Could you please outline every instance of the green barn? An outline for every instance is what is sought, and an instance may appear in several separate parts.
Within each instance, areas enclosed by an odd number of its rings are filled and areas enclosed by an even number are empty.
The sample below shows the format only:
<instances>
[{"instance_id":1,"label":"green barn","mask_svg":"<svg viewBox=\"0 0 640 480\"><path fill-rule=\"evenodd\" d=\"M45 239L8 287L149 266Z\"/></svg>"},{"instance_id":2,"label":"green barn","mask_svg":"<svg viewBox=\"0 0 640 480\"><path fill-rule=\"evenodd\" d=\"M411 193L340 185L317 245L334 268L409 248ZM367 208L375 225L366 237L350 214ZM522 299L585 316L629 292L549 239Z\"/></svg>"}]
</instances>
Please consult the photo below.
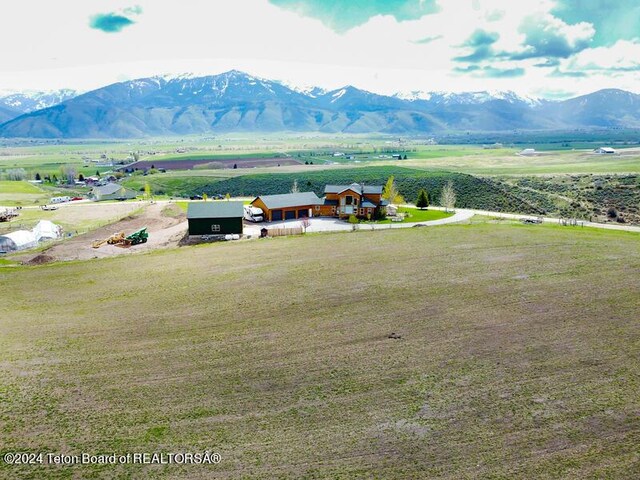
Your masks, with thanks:
<instances>
[{"instance_id":1,"label":"green barn","mask_svg":"<svg viewBox=\"0 0 640 480\"><path fill-rule=\"evenodd\" d=\"M210 235L243 234L243 203L236 201L205 201L189 203L187 214L189 235Z\"/></svg>"}]
</instances>

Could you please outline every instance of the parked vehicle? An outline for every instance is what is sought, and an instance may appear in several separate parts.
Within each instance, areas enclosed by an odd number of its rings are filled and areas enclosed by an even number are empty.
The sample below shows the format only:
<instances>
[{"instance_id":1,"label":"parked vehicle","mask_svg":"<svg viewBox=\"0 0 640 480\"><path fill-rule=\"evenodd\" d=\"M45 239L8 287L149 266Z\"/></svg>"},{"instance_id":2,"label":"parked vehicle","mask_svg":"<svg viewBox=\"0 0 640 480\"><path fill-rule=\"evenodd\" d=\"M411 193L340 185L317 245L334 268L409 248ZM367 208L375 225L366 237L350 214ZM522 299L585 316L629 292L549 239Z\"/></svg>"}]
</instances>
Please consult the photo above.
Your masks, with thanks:
<instances>
[{"instance_id":1,"label":"parked vehicle","mask_svg":"<svg viewBox=\"0 0 640 480\"><path fill-rule=\"evenodd\" d=\"M193 195L189 197L191 201L192 200L202 200L203 198L202 196L198 195Z\"/></svg>"},{"instance_id":2,"label":"parked vehicle","mask_svg":"<svg viewBox=\"0 0 640 480\"><path fill-rule=\"evenodd\" d=\"M260 208L249 205L244 205L244 218L249 221L254 222L262 222L264 219L264 212Z\"/></svg>"},{"instance_id":3,"label":"parked vehicle","mask_svg":"<svg viewBox=\"0 0 640 480\"><path fill-rule=\"evenodd\" d=\"M55 197L51 198L50 203L56 204L57 203L63 203L71 201L71 197L67 196L62 196L58 197Z\"/></svg>"}]
</instances>

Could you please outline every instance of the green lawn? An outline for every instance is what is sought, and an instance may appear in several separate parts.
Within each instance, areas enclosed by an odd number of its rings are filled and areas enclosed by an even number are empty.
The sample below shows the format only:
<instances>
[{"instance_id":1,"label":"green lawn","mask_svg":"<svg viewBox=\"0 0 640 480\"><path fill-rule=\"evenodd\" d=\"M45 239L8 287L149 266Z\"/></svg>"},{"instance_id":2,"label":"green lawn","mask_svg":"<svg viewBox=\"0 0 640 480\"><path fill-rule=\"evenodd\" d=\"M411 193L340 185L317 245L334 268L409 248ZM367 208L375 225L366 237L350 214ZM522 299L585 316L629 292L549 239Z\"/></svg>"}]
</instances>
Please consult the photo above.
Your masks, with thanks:
<instances>
[{"instance_id":1,"label":"green lawn","mask_svg":"<svg viewBox=\"0 0 640 480\"><path fill-rule=\"evenodd\" d=\"M634 478L639 469L640 349L640 240L636 234L554 226L482 224L316 235L184 247L145 255L35 267L0 267L0 290L8 293L0 304L0 452L126 453L131 452L220 452L220 465L10 466L0 461L0 478L521 478Z\"/></svg>"},{"instance_id":2,"label":"green lawn","mask_svg":"<svg viewBox=\"0 0 640 480\"><path fill-rule=\"evenodd\" d=\"M38 186L25 181L0 181L0 205L7 206L19 206L30 205L40 203L45 203L52 195L52 191L48 191Z\"/></svg>"},{"instance_id":3,"label":"green lawn","mask_svg":"<svg viewBox=\"0 0 640 480\"><path fill-rule=\"evenodd\" d=\"M402 222L394 222L389 218L374 223L411 223L431 221L449 217L453 215L454 213L437 210L421 209L415 208L399 207L397 213L406 214Z\"/></svg>"},{"instance_id":4,"label":"green lawn","mask_svg":"<svg viewBox=\"0 0 640 480\"><path fill-rule=\"evenodd\" d=\"M42 190L37 186L26 181L0 181L0 193L5 194L41 194Z\"/></svg>"}]
</instances>

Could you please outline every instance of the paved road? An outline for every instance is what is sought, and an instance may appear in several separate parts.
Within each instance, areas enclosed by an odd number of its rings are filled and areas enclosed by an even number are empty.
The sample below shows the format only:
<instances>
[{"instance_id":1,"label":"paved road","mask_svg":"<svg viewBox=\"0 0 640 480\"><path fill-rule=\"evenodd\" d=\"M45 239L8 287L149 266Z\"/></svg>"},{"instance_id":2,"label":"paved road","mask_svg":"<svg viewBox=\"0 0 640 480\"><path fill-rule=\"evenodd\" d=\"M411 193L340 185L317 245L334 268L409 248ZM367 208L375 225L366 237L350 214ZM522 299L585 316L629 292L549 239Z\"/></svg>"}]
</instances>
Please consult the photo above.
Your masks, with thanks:
<instances>
[{"instance_id":1,"label":"paved road","mask_svg":"<svg viewBox=\"0 0 640 480\"><path fill-rule=\"evenodd\" d=\"M417 226L432 226L462 222L470 219L474 214L470 212L459 210L453 216L437 220L423 222L407 223L399 223L381 224L365 223L354 225L348 223L337 219L322 217L310 219L312 224L305 231L310 233L348 231L357 230L379 230L403 228L409 228ZM295 228L304 226L300 220L283 221L257 224L245 225L245 234L250 235L259 235L262 228Z\"/></svg>"},{"instance_id":2,"label":"paved road","mask_svg":"<svg viewBox=\"0 0 640 480\"><path fill-rule=\"evenodd\" d=\"M408 228L418 225L433 226L466 221L474 215L479 215L518 220L526 218L542 218L545 223L560 223L560 219L556 217L541 217L528 215L481 210L456 208L454 216L443 219L425 222L409 223L374 224L359 224L356 229L365 230L371 230L395 228ZM316 218L312 220L312 226L307 229L308 232L352 231L354 226L338 220L329 218ZM614 223L585 222L578 222L581 226L640 233L640 227ZM100 205L108 208L111 202L94 202L86 200L59 204L55 206L62 207L81 205L89 205L93 206ZM289 221L267 223L261 225L269 227L285 227L292 228L301 226L300 222L293 220ZM160 200L154 202L161 204L188 201L184 199ZM250 235L259 234L260 226L247 226ZM149 204L146 200L128 201L127 204ZM39 206L27 206L23 209L39 209ZM437 210L444 210L444 208L433 206L428 209ZM412 208L416 207L412 205L401 205ZM240 200L235 198L232 200Z\"/></svg>"},{"instance_id":3,"label":"paved road","mask_svg":"<svg viewBox=\"0 0 640 480\"><path fill-rule=\"evenodd\" d=\"M467 212L473 215L481 215L501 218L521 220L526 218L531 219L542 218L543 222L546 223L560 224L562 219L555 217L542 217L530 215L504 213L491 211L468 209L456 209L456 212ZM604 229L626 231L640 233L640 227L614 223L599 223L584 221L578 221L578 226L598 228ZM439 207L428 207L431 209L443 209Z\"/></svg>"},{"instance_id":4,"label":"paved road","mask_svg":"<svg viewBox=\"0 0 640 480\"><path fill-rule=\"evenodd\" d=\"M560 223L560 219L552 217L540 217L528 215L506 213L491 211L457 208L453 216L447 218L425 222L380 224L369 224L365 223L356 225L356 230L379 230L397 228L409 228L417 226L433 226L464 222L476 215L480 215L517 220L542 218L544 223ZM331 218L313 218L310 225L306 231L310 233L338 231L354 231L354 226L343 221ZM260 228L292 228L301 227L302 223L297 220L245 225L245 234L252 235L260 235ZM604 224L584 221L577 224L581 226L640 233L640 227L617 224ZM429 209L436 210L446 210L443 208L430 206ZM407 207L416 208L411 205L402 205Z\"/></svg>"}]
</instances>

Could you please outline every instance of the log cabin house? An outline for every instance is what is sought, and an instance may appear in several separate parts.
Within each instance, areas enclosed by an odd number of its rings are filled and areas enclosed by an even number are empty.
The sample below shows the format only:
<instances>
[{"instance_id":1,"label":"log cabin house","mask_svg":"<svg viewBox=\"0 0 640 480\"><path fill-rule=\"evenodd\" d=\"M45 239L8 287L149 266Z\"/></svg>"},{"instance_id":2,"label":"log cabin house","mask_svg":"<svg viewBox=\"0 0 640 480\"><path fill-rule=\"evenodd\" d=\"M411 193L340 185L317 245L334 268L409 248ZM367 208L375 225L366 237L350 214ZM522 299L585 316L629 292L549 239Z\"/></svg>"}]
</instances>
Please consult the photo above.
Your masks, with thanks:
<instances>
[{"instance_id":1,"label":"log cabin house","mask_svg":"<svg viewBox=\"0 0 640 480\"><path fill-rule=\"evenodd\" d=\"M328 217L347 218L351 215L364 219L375 218L379 211L389 205L387 201L382 199L383 186L370 186L354 183L350 185L326 185L324 191L325 196L321 199L313 192L307 192L287 194L259 196L252 201L251 205L263 209L265 221L275 221L324 216Z\"/></svg>"},{"instance_id":2,"label":"log cabin house","mask_svg":"<svg viewBox=\"0 0 640 480\"><path fill-rule=\"evenodd\" d=\"M317 213L318 216L331 216L341 218L347 218L351 215L364 219L373 218L384 208L388 205L387 201L382 199L383 186L365 185L353 183L350 185L325 185L323 203Z\"/></svg>"}]
</instances>

